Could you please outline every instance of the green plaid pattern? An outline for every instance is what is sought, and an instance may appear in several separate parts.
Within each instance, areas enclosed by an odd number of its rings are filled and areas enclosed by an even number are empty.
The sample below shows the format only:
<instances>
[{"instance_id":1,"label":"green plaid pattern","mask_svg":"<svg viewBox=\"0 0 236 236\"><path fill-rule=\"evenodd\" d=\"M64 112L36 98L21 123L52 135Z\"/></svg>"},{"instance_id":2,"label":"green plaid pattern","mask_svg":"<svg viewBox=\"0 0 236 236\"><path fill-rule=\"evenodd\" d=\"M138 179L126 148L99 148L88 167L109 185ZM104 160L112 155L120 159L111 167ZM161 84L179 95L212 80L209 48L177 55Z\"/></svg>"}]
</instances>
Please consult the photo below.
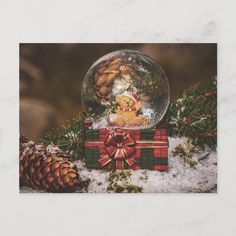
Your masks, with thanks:
<instances>
[{"instance_id":1,"label":"green plaid pattern","mask_svg":"<svg viewBox=\"0 0 236 236\"><path fill-rule=\"evenodd\" d=\"M154 139L155 129L142 129L144 130L140 130L140 140L152 140Z\"/></svg>"},{"instance_id":2,"label":"green plaid pattern","mask_svg":"<svg viewBox=\"0 0 236 236\"><path fill-rule=\"evenodd\" d=\"M154 157L154 149L146 148L142 148L141 150L141 154L140 158L135 159L137 163L137 165L141 166L142 169L151 169L154 167L152 166L159 165L164 166L168 165L168 158L164 157L166 158L158 157Z\"/></svg>"},{"instance_id":3,"label":"green plaid pattern","mask_svg":"<svg viewBox=\"0 0 236 236\"><path fill-rule=\"evenodd\" d=\"M89 129L85 131L85 140L94 141L95 141L99 140L99 130Z\"/></svg>"},{"instance_id":4,"label":"green plaid pattern","mask_svg":"<svg viewBox=\"0 0 236 236\"><path fill-rule=\"evenodd\" d=\"M87 148L84 150L85 162L86 166L90 169L98 169L99 167L99 161L98 163L99 157L99 149L97 148Z\"/></svg>"}]
</instances>

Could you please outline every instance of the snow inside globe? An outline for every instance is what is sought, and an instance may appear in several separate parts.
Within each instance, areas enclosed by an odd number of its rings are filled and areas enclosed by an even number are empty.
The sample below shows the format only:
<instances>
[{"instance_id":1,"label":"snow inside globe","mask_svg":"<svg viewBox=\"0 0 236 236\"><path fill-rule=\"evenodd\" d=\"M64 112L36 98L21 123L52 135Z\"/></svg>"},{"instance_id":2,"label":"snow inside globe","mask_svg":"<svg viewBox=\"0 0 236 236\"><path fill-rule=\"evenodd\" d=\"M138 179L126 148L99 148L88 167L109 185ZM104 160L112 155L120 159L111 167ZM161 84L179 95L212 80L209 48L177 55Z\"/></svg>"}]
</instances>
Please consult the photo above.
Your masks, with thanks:
<instances>
[{"instance_id":1,"label":"snow inside globe","mask_svg":"<svg viewBox=\"0 0 236 236\"><path fill-rule=\"evenodd\" d=\"M103 128L115 128L119 127L125 129L141 129L150 128L158 124L166 113L169 103L169 86L167 77L162 67L149 57L137 51L129 50L120 50L108 54L102 57L94 63L88 71L83 81L82 88L82 101L85 112L88 117L92 121L94 129Z\"/></svg>"}]
</instances>

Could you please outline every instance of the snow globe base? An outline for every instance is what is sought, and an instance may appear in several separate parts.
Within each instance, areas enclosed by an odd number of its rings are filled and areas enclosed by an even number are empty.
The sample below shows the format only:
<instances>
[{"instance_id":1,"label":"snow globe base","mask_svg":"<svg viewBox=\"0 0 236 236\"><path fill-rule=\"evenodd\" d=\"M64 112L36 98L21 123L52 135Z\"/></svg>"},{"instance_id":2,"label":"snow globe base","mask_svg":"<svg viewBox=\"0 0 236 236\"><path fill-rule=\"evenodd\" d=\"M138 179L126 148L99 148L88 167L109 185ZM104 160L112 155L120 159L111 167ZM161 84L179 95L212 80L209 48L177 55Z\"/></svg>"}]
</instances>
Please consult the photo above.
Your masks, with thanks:
<instances>
[{"instance_id":1,"label":"snow globe base","mask_svg":"<svg viewBox=\"0 0 236 236\"><path fill-rule=\"evenodd\" d=\"M115 170L130 169L134 170L145 169L164 171L168 169L168 145L169 147L167 131L161 123L152 128L146 129L133 129L133 130L117 128L109 129L111 128L102 128L96 129L92 128L92 123L89 118L85 118L84 123L84 132L85 136L84 149L84 155L86 167L90 169L98 169Z\"/></svg>"}]
</instances>

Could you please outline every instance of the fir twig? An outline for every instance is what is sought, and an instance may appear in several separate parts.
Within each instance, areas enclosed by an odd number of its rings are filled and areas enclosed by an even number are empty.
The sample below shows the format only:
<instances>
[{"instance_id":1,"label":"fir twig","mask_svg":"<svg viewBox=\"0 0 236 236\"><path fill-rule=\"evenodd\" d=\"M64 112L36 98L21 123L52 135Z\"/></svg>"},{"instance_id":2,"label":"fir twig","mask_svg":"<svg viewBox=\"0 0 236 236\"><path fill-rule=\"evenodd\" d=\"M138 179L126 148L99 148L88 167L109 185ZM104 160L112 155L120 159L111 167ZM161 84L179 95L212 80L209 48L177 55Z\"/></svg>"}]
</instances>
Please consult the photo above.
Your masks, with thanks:
<instances>
[{"instance_id":1,"label":"fir twig","mask_svg":"<svg viewBox=\"0 0 236 236\"><path fill-rule=\"evenodd\" d=\"M174 102L170 106L165 120L165 124L168 129L169 135L175 137L186 137L190 139L194 145L196 145L203 149L207 146L214 150L216 149L217 139L217 87L216 78L206 83L199 83L195 85L184 91L184 93Z\"/></svg>"},{"instance_id":2,"label":"fir twig","mask_svg":"<svg viewBox=\"0 0 236 236\"><path fill-rule=\"evenodd\" d=\"M42 143L46 145L53 144L57 146L66 152L73 159L78 159L82 158L83 154L83 142L84 138L83 125L84 115L85 114L81 113L71 121L67 121L67 124L63 125L63 127L59 129L55 129L51 131L48 131L45 135L41 140Z\"/></svg>"}]
</instances>

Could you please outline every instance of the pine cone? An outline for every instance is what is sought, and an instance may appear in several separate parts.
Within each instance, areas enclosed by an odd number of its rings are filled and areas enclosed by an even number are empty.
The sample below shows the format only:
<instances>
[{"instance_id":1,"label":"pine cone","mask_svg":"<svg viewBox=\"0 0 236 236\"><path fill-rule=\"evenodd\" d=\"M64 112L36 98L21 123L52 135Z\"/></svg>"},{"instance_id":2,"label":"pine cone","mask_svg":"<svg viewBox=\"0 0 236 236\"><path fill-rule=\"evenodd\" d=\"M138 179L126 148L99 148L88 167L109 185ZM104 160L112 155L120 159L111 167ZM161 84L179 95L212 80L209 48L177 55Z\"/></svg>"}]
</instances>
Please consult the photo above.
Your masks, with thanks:
<instances>
[{"instance_id":1,"label":"pine cone","mask_svg":"<svg viewBox=\"0 0 236 236\"><path fill-rule=\"evenodd\" d=\"M28 141L25 137L21 135L20 140L20 186L24 185L38 189L45 190L48 192L74 192L80 186L80 181L76 166L67 159L68 157L58 148L50 145L46 147L42 145L36 145L33 141Z\"/></svg>"},{"instance_id":2,"label":"pine cone","mask_svg":"<svg viewBox=\"0 0 236 236\"><path fill-rule=\"evenodd\" d=\"M108 100L109 97L111 92L114 81L117 77L122 76L125 74L133 75L134 73L133 69L132 69L131 65L127 64L121 57L114 59L114 58L107 61L98 67L97 73L95 77L95 85L96 95L100 98L105 99L103 100Z\"/></svg>"}]
</instances>

